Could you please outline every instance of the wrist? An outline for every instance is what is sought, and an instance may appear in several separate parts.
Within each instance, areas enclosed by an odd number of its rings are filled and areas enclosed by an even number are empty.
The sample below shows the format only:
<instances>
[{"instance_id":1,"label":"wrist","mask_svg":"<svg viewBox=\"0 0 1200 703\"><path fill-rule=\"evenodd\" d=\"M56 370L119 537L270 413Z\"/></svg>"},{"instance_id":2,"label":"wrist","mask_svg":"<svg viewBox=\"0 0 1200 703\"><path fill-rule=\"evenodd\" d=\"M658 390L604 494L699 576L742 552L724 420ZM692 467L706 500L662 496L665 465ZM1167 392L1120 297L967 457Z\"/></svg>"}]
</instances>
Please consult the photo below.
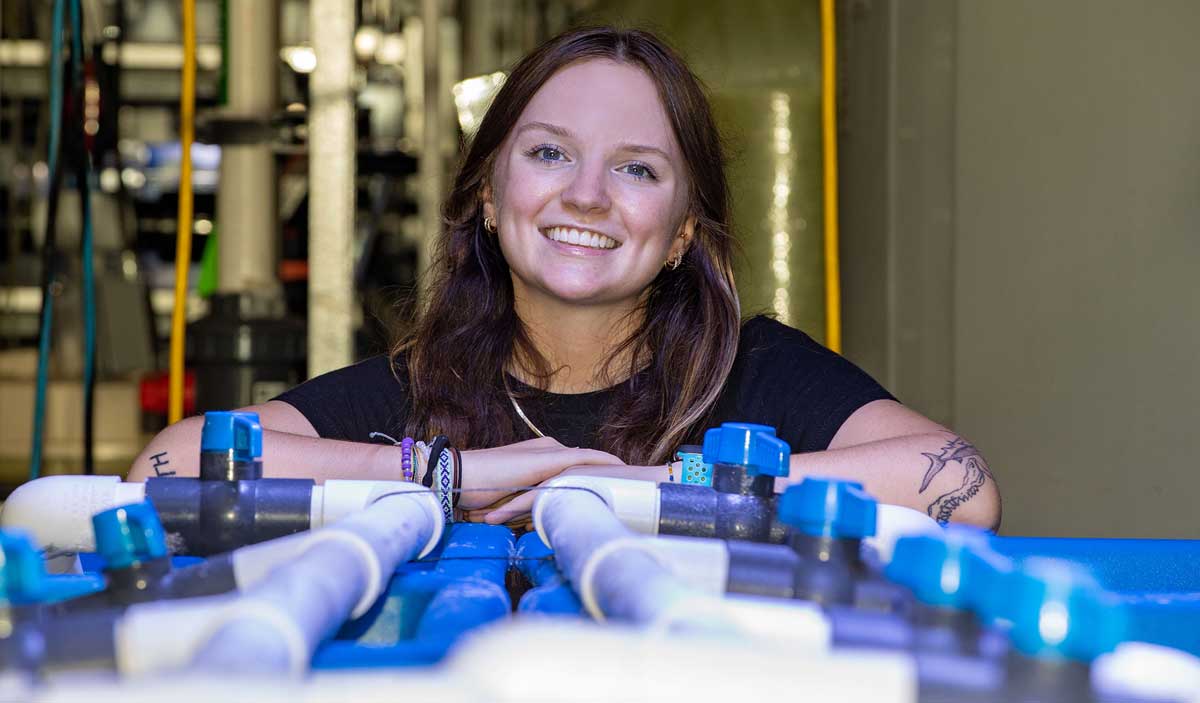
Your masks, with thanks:
<instances>
[{"instance_id":1,"label":"wrist","mask_svg":"<svg viewBox=\"0 0 1200 703\"><path fill-rule=\"evenodd\" d=\"M458 469L460 477L460 488L464 491L474 490L480 488L476 481L477 477L473 476L470 466L474 463L472 459L478 450L460 450L457 457L460 462Z\"/></svg>"}]
</instances>

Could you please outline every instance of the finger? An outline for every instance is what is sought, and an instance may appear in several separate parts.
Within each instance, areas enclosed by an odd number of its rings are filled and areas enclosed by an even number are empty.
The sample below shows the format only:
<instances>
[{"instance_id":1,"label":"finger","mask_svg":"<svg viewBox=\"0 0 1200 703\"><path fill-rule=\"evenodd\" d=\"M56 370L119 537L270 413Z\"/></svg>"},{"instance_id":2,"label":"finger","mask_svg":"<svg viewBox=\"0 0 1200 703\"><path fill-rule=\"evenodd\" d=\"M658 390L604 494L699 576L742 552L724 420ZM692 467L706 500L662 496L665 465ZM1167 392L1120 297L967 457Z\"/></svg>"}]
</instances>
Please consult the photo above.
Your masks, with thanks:
<instances>
[{"instance_id":1,"label":"finger","mask_svg":"<svg viewBox=\"0 0 1200 703\"><path fill-rule=\"evenodd\" d=\"M520 496L502 506L487 513L483 519L487 524L500 524L529 513L532 508L535 493L531 491Z\"/></svg>"}]
</instances>

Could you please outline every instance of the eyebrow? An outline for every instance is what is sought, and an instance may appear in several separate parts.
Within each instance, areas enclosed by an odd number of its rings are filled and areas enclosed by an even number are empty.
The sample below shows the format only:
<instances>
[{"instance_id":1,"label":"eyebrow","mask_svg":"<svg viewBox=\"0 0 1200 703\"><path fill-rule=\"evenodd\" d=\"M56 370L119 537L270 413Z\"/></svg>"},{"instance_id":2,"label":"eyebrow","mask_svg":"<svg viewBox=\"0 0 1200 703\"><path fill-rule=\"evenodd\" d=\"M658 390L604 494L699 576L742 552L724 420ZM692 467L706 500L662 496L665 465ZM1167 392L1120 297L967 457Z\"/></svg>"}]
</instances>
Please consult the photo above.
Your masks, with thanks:
<instances>
[{"instance_id":1,"label":"eyebrow","mask_svg":"<svg viewBox=\"0 0 1200 703\"><path fill-rule=\"evenodd\" d=\"M565 139L574 139L576 135L567 128L547 122L535 121L523 124L517 131L517 135L533 129L540 129ZM671 158L663 149L653 146L630 143L619 143L618 150L637 153L655 154L670 162Z\"/></svg>"}]
</instances>

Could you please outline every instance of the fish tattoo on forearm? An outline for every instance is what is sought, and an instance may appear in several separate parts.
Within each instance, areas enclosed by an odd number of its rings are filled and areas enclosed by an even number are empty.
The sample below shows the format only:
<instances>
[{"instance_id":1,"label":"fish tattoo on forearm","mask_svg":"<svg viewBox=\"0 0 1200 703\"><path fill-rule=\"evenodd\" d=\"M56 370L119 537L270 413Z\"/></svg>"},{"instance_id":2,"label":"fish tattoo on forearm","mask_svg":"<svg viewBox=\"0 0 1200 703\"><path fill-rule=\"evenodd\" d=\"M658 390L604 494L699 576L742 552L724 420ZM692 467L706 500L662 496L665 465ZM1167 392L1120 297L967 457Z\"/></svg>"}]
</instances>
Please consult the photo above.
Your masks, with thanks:
<instances>
[{"instance_id":1,"label":"fish tattoo on forearm","mask_svg":"<svg viewBox=\"0 0 1200 703\"><path fill-rule=\"evenodd\" d=\"M985 460L976 447L960 437L955 436L937 454L922 452L923 456L930 460L930 465L925 474L918 493L924 493L934 478L950 463L960 464L964 469L964 476L960 486L937 497L927 508L927 513L938 522L944 525L948 523L954 511L977 495L979 491L989 478L994 480Z\"/></svg>"}]
</instances>

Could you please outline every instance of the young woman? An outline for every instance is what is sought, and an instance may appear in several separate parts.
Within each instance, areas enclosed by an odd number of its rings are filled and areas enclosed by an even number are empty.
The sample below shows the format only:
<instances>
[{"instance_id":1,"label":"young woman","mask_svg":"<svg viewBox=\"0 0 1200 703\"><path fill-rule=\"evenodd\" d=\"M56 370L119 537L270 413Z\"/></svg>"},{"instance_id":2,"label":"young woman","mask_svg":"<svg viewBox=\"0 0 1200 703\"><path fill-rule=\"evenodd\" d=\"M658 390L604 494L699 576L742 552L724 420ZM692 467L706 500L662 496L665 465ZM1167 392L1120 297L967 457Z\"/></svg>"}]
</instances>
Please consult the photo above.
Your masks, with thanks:
<instances>
[{"instance_id":1,"label":"young woman","mask_svg":"<svg viewBox=\"0 0 1200 703\"><path fill-rule=\"evenodd\" d=\"M516 490L567 472L668 481L674 449L726 420L773 425L794 451L788 483L813 475L854 478L880 500L924 510L937 519L997 527L1000 494L981 454L953 432L901 405L866 374L798 331L761 316L742 323L732 273L728 194L720 141L706 96L685 63L659 39L643 31L588 27L557 36L520 61L497 96L463 160L445 207L430 287L419 318L390 354L315 378L254 409L264 426L264 471L269 476L397 479L403 448L370 443L372 432L427 440L438 433L461 451L461 507L471 518L501 523L528 512L534 495ZM202 418L190 418L164 430L138 458L130 474L134 481L166 471L195 475Z\"/></svg>"}]
</instances>

